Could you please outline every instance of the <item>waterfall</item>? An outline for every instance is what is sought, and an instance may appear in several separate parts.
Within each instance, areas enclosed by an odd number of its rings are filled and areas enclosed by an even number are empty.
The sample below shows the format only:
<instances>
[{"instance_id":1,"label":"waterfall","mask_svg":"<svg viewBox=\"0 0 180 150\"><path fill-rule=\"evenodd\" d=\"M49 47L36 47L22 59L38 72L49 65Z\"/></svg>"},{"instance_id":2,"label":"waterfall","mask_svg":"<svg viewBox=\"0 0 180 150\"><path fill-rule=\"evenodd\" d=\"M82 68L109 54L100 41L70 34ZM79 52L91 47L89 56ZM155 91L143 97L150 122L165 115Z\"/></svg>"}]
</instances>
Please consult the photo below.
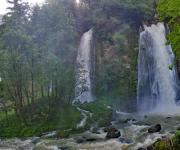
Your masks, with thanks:
<instances>
[{"instance_id":1,"label":"waterfall","mask_svg":"<svg viewBox=\"0 0 180 150\"><path fill-rule=\"evenodd\" d=\"M84 33L81 39L80 44L78 51L77 59L76 76L75 97L75 98L74 102L78 102L82 103L89 102L93 101L92 90L92 83L94 68L93 57L94 53L93 55L92 43L93 31L91 28L88 32Z\"/></svg>"},{"instance_id":2,"label":"waterfall","mask_svg":"<svg viewBox=\"0 0 180 150\"><path fill-rule=\"evenodd\" d=\"M166 45L167 41L166 40L166 31L165 27L163 23L159 23L156 25L152 25L149 27L146 26L144 31L140 33L140 38L138 62L138 78L137 99L137 103L139 111L144 112L155 111L163 113L173 111L180 108L177 108L176 103L178 99L178 89L179 91L178 78L176 68L174 61L175 57L173 53L170 45Z\"/></svg>"}]
</instances>

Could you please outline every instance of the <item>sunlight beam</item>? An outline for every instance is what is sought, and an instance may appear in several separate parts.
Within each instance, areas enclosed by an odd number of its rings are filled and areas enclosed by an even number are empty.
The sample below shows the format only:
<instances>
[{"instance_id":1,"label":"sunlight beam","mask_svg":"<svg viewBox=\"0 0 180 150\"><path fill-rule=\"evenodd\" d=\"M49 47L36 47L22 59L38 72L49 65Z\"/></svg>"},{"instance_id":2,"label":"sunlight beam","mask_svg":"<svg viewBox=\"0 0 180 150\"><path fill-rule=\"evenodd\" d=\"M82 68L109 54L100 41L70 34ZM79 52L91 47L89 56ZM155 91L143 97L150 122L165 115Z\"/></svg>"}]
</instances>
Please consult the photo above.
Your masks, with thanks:
<instances>
[{"instance_id":1,"label":"sunlight beam","mask_svg":"<svg viewBox=\"0 0 180 150\"><path fill-rule=\"evenodd\" d=\"M76 2L79 6L80 3L80 0L76 0Z\"/></svg>"}]
</instances>

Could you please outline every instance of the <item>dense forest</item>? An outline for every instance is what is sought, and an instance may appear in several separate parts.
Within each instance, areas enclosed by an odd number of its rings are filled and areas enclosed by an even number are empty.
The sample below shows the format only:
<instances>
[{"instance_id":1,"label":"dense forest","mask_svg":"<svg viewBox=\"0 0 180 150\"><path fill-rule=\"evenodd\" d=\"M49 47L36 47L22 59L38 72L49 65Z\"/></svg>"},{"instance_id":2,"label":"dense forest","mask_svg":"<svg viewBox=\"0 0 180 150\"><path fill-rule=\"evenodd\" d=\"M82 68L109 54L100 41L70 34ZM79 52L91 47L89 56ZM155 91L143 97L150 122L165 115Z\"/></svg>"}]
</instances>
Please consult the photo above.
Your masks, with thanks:
<instances>
[{"instance_id":1,"label":"dense forest","mask_svg":"<svg viewBox=\"0 0 180 150\"><path fill-rule=\"evenodd\" d=\"M8 0L11 6L6 14L2 17L0 25L0 137L4 138L40 136L44 133L57 130L57 138L67 138L72 134L81 133L89 129L94 125L100 127L105 127L110 125L111 121L117 118L116 111L119 110L131 113L137 112L137 101L138 67L139 37L139 33L145 29L144 25L149 26L163 21L168 29L167 38L167 44L171 44L175 57L174 63L169 64L169 70L176 66L179 74L180 72L180 0L174 0L82 0L78 1L72 0L46 0L44 4L31 6L30 4L21 0ZM94 102L90 103L82 103L73 104L75 93L77 66L76 60L78 53L79 45L82 35L92 28L93 32L93 38L91 46L95 51L94 62L95 66L92 90L94 98ZM84 112L79 110L84 109L87 116L86 124L82 127L77 129L77 125L81 120ZM179 146L179 131L173 138L174 145L174 150L178 150ZM156 142L156 150L171 150L167 147L164 147L167 143ZM124 122L128 121L125 118Z\"/></svg>"}]
</instances>

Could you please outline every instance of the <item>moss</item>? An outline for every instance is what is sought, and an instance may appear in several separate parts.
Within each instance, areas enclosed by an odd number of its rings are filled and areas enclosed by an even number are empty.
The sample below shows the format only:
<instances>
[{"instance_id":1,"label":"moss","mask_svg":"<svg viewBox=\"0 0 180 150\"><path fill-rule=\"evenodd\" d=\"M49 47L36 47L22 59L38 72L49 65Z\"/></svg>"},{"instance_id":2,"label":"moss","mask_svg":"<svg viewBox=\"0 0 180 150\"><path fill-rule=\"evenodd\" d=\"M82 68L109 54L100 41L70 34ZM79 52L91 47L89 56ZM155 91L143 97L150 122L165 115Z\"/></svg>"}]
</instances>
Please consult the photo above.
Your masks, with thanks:
<instances>
[{"instance_id":1,"label":"moss","mask_svg":"<svg viewBox=\"0 0 180 150\"><path fill-rule=\"evenodd\" d=\"M155 150L169 150L169 149L166 142L161 140L159 142L158 140L155 144Z\"/></svg>"},{"instance_id":2,"label":"moss","mask_svg":"<svg viewBox=\"0 0 180 150\"><path fill-rule=\"evenodd\" d=\"M177 133L171 138L173 139L159 140L158 141L154 143L155 149L156 150L180 150L180 131L175 132Z\"/></svg>"},{"instance_id":3,"label":"moss","mask_svg":"<svg viewBox=\"0 0 180 150\"><path fill-rule=\"evenodd\" d=\"M68 131L59 131L57 134L58 137L61 138L68 138L70 136L70 132Z\"/></svg>"},{"instance_id":4,"label":"moss","mask_svg":"<svg viewBox=\"0 0 180 150\"><path fill-rule=\"evenodd\" d=\"M173 150L180 150L180 131L177 131L175 135L175 137L174 135L172 139L173 145Z\"/></svg>"},{"instance_id":5,"label":"moss","mask_svg":"<svg viewBox=\"0 0 180 150\"><path fill-rule=\"evenodd\" d=\"M99 126L105 126L109 125L110 120L111 122L112 114L112 109L110 108L108 108L108 106L112 107L113 106L104 99L100 99L102 100L98 100L92 103L81 105L81 108L86 110L92 113L92 117L90 117L88 121L89 121L89 125L91 123L98 123Z\"/></svg>"}]
</instances>

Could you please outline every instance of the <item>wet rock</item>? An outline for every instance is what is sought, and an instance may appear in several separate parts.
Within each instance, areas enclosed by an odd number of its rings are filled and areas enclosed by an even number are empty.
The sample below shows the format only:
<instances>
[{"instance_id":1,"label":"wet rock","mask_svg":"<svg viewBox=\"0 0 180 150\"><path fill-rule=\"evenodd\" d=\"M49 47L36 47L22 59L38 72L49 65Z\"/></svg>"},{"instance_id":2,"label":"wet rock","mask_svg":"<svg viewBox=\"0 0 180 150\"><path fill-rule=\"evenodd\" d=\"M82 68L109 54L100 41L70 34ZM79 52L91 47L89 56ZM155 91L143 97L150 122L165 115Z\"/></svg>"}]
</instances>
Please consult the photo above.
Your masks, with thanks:
<instances>
[{"instance_id":1,"label":"wet rock","mask_svg":"<svg viewBox=\"0 0 180 150\"><path fill-rule=\"evenodd\" d=\"M106 127L104 128L103 129L104 132L108 132L108 127Z\"/></svg>"},{"instance_id":2,"label":"wet rock","mask_svg":"<svg viewBox=\"0 0 180 150\"><path fill-rule=\"evenodd\" d=\"M147 119L148 117L149 116L145 115L144 118Z\"/></svg>"},{"instance_id":3,"label":"wet rock","mask_svg":"<svg viewBox=\"0 0 180 150\"><path fill-rule=\"evenodd\" d=\"M86 141L87 142L100 141L102 139L97 136L92 134L87 134L89 133L85 134L82 136Z\"/></svg>"},{"instance_id":4,"label":"wet rock","mask_svg":"<svg viewBox=\"0 0 180 150\"><path fill-rule=\"evenodd\" d=\"M138 121L136 119L132 118L127 118L125 121L125 123L127 123L131 121L133 122Z\"/></svg>"},{"instance_id":5,"label":"wet rock","mask_svg":"<svg viewBox=\"0 0 180 150\"><path fill-rule=\"evenodd\" d=\"M162 131L160 130L162 129L160 124L158 124L153 126L152 126L148 129L148 133L154 133Z\"/></svg>"},{"instance_id":6,"label":"wet rock","mask_svg":"<svg viewBox=\"0 0 180 150\"><path fill-rule=\"evenodd\" d=\"M133 122L137 121L137 120L133 118L132 121L135 121Z\"/></svg>"},{"instance_id":7,"label":"wet rock","mask_svg":"<svg viewBox=\"0 0 180 150\"><path fill-rule=\"evenodd\" d=\"M32 137L32 139L31 139L33 144L37 144L40 140L40 137Z\"/></svg>"},{"instance_id":8,"label":"wet rock","mask_svg":"<svg viewBox=\"0 0 180 150\"><path fill-rule=\"evenodd\" d=\"M117 129L115 127L111 126L107 127L106 126L103 130L104 132L108 132L114 130L112 131L117 131Z\"/></svg>"},{"instance_id":9,"label":"wet rock","mask_svg":"<svg viewBox=\"0 0 180 150\"><path fill-rule=\"evenodd\" d=\"M131 139L129 139L121 137L120 136L119 141L122 143L129 144L133 143L133 140Z\"/></svg>"},{"instance_id":10,"label":"wet rock","mask_svg":"<svg viewBox=\"0 0 180 150\"><path fill-rule=\"evenodd\" d=\"M70 147L57 147L61 150L70 150Z\"/></svg>"},{"instance_id":11,"label":"wet rock","mask_svg":"<svg viewBox=\"0 0 180 150\"><path fill-rule=\"evenodd\" d=\"M81 144L79 143L92 142L103 140L97 136L89 134L86 134L82 135L82 136L77 138L76 141L76 143Z\"/></svg>"},{"instance_id":12,"label":"wet rock","mask_svg":"<svg viewBox=\"0 0 180 150\"><path fill-rule=\"evenodd\" d=\"M85 142L86 140L84 138L80 137L76 139L76 143L80 144Z\"/></svg>"},{"instance_id":13,"label":"wet rock","mask_svg":"<svg viewBox=\"0 0 180 150\"><path fill-rule=\"evenodd\" d=\"M139 121L132 124L142 126L146 125L144 126L150 126L151 124L144 121Z\"/></svg>"},{"instance_id":14,"label":"wet rock","mask_svg":"<svg viewBox=\"0 0 180 150\"><path fill-rule=\"evenodd\" d=\"M133 118L122 118L118 120L118 123L121 124L125 124L129 122L136 122L137 120Z\"/></svg>"},{"instance_id":15,"label":"wet rock","mask_svg":"<svg viewBox=\"0 0 180 150\"><path fill-rule=\"evenodd\" d=\"M146 150L146 148L139 148L136 150Z\"/></svg>"},{"instance_id":16,"label":"wet rock","mask_svg":"<svg viewBox=\"0 0 180 150\"><path fill-rule=\"evenodd\" d=\"M100 134L100 129L97 124L96 124L92 126L90 130L91 132L96 134Z\"/></svg>"},{"instance_id":17,"label":"wet rock","mask_svg":"<svg viewBox=\"0 0 180 150\"><path fill-rule=\"evenodd\" d=\"M94 129L96 128L92 129L92 131L91 132L95 134L101 134L99 130L100 129Z\"/></svg>"},{"instance_id":18,"label":"wet rock","mask_svg":"<svg viewBox=\"0 0 180 150\"><path fill-rule=\"evenodd\" d=\"M171 131L168 133L173 134L177 133L175 132L177 131Z\"/></svg>"},{"instance_id":19,"label":"wet rock","mask_svg":"<svg viewBox=\"0 0 180 150\"><path fill-rule=\"evenodd\" d=\"M180 131L180 126L176 129L179 131Z\"/></svg>"},{"instance_id":20,"label":"wet rock","mask_svg":"<svg viewBox=\"0 0 180 150\"><path fill-rule=\"evenodd\" d=\"M92 137L90 137L85 140L88 142L92 142L97 141L97 139Z\"/></svg>"},{"instance_id":21,"label":"wet rock","mask_svg":"<svg viewBox=\"0 0 180 150\"><path fill-rule=\"evenodd\" d=\"M109 127L105 129L106 130L103 130L107 132L106 137L108 139L115 138L119 138L121 135L120 131L117 129L113 127Z\"/></svg>"},{"instance_id":22,"label":"wet rock","mask_svg":"<svg viewBox=\"0 0 180 150\"><path fill-rule=\"evenodd\" d=\"M145 127L139 130L141 131L138 132L142 133L146 133L148 128L150 127Z\"/></svg>"},{"instance_id":23,"label":"wet rock","mask_svg":"<svg viewBox=\"0 0 180 150\"><path fill-rule=\"evenodd\" d=\"M147 150L155 150L154 146L152 145L151 145L147 147Z\"/></svg>"},{"instance_id":24,"label":"wet rock","mask_svg":"<svg viewBox=\"0 0 180 150\"><path fill-rule=\"evenodd\" d=\"M171 119L173 117L166 117L166 119Z\"/></svg>"}]
</instances>

